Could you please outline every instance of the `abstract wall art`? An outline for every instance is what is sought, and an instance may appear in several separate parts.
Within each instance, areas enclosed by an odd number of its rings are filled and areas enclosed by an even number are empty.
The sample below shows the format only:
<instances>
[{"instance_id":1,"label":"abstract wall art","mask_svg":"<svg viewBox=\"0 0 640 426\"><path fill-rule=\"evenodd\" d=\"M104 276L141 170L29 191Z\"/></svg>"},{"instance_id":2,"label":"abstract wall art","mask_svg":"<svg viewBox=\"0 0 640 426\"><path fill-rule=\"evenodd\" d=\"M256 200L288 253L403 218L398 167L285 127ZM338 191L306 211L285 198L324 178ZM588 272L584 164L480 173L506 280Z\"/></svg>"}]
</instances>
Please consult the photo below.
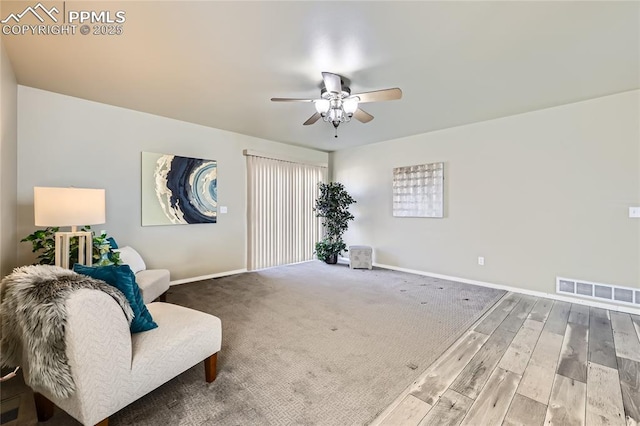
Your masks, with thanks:
<instances>
[{"instance_id":1,"label":"abstract wall art","mask_svg":"<svg viewBox=\"0 0 640 426\"><path fill-rule=\"evenodd\" d=\"M400 217L429 217L440 218L444 217L444 162L394 168L393 173L393 216Z\"/></svg>"},{"instance_id":2,"label":"abstract wall art","mask_svg":"<svg viewBox=\"0 0 640 426\"><path fill-rule=\"evenodd\" d=\"M148 152L142 152L142 226L184 224L216 223L217 217L217 161Z\"/></svg>"}]
</instances>

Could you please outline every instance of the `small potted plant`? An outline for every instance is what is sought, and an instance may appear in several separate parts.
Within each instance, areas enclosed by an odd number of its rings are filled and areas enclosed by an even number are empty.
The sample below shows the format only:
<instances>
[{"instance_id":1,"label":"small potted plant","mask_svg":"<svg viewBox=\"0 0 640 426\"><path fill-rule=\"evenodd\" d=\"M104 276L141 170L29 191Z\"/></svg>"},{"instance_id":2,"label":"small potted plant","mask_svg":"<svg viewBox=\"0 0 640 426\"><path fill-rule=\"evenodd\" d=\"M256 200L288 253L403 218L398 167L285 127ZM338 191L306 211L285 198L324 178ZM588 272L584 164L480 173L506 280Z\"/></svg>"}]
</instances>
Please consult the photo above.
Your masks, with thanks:
<instances>
[{"instance_id":1,"label":"small potted plant","mask_svg":"<svg viewBox=\"0 0 640 426\"><path fill-rule=\"evenodd\" d=\"M316 217L322 218L322 224L324 228L324 235L323 239L315 244L315 252L318 259L330 264L336 264L340 253L347 250L344 242L342 236L348 228L349 222L355 218L349 211L349 206L356 202L349 194L341 183L336 182L326 183L321 183L318 185L320 193L315 203L315 207Z\"/></svg>"},{"instance_id":2,"label":"small potted plant","mask_svg":"<svg viewBox=\"0 0 640 426\"><path fill-rule=\"evenodd\" d=\"M38 253L37 260L38 264L55 265L55 233L59 231L59 227L48 227L36 231L22 239L21 242L32 242L32 253ZM117 265L120 264L119 253L113 251L105 232L98 236L94 234L92 240L94 265L99 266L104 266L113 264ZM78 260L78 237L72 237L70 243L70 264L75 264ZM83 231L90 231L90 226L86 226L81 229Z\"/></svg>"}]
</instances>

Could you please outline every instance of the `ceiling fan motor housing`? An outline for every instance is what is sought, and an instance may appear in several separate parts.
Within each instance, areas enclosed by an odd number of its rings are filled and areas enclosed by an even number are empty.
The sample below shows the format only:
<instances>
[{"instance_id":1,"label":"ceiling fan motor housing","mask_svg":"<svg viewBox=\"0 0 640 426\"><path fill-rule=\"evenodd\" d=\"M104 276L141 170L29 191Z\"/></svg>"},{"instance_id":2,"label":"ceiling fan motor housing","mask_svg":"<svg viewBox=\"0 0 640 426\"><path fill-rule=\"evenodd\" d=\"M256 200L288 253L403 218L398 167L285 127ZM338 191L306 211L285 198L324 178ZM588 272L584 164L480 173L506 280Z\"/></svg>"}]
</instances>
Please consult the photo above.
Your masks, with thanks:
<instances>
[{"instance_id":1,"label":"ceiling fan motor housing","mask_svg":"<svg viewBox=\"0 0 640 426\"><path fill-rule=\"evenodd\" d=\"M339 98L344 99L350 96L351 95L351 91L349 87L343 86L342 85L342 89L341 93L337 94L336 93L328 92L326 88L324 86L321 90L321 98L330 100L333 98Z\"/></svg>"}]
</instances>

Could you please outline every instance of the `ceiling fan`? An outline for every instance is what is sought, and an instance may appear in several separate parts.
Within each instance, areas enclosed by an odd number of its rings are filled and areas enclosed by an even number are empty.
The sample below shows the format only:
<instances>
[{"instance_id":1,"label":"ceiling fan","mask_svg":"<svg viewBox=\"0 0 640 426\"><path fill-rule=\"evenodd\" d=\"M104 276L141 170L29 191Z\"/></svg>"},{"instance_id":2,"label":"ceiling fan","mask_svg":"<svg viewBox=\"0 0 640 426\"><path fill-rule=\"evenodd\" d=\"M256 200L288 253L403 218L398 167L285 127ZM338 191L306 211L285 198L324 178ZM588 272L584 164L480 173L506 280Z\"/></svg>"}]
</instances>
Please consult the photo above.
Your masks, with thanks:
<instances>
[{"instance_id":1,"label":"ceiling fan","mask_svg":"<svg viewBox=\"0 0 640 426\"><path fill-rule=\"evenodd\" d=\"M321 118L326 122L331 122L336 130L335 136L337 139L337 129L340 124L344 122L349 122L353 117L363 123L369 123L374 117L370 114L359 108L359 104L400 99L402 96L402 91L398 88L393 88L355 94L351 94L350 88L346 86L343 77L337 74L326 72L322 72L323 82L321 89L320 99L273 98L270 100L276 102L313 102L317 112L302 124L309 125L313 124Z\"/></svg>"}]
</instances>

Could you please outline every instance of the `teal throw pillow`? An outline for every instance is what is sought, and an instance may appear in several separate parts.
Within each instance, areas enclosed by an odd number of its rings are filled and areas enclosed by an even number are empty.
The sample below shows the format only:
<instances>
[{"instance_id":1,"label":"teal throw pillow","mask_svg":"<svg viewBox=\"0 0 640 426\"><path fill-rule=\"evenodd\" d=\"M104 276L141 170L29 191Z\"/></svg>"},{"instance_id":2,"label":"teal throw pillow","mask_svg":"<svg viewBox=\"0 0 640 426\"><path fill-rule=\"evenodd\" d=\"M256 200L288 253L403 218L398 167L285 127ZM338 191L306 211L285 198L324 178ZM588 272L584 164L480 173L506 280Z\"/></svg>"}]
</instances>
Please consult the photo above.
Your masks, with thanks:
<instances>
[{"instance_id":1,"label":"teal throw pillow","mask_svg":"<svg viewBox=\"0 0 640 426\"><path fill-rule=\"evenodd\" d=\"M137 333L153 329L158 327L145 305L138 285L135 280L135 275L128 265L113 265L97 267L93 267L77 264L72 268L75 272L89 276L93 278L101 280L119 289L125 295L129 302L134 313L134 317L131 324L130 329L131 333Z\"/></svg>"},{"instance_id":2,"label":"teal throw pillow","mask_svg":"<svg viewBox=\"0 0 640 426\"><path fill-rule=\"evenodd\" d=\"M109 242L111 249L118 249L119 247L116 241L113 237L110 237L106 239Z\"/></svg>"}]
</instances>

